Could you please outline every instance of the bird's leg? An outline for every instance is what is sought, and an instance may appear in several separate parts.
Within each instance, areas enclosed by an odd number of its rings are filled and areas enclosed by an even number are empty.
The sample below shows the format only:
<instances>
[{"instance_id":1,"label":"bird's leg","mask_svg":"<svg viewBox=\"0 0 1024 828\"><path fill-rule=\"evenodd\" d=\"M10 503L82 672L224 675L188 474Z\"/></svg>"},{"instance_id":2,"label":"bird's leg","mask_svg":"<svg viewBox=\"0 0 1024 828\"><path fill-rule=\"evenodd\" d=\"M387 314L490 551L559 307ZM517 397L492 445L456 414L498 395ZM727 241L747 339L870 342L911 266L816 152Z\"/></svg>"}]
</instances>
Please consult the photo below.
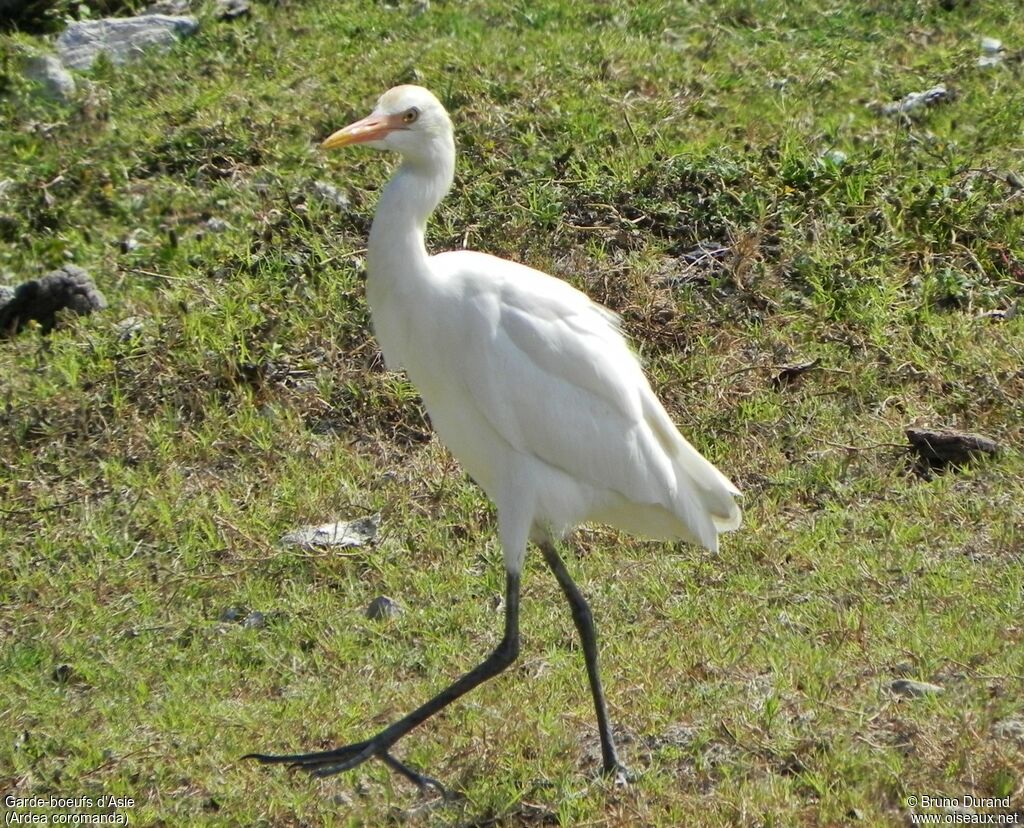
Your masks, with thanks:
<instances>
[{"instance_id":1,"label":"bird's leg","mask_svg":"<svg viewBox=\"0 0 1024 828\"><path fill-rule=\"evenodd\" d=\"M628 780L628 772L618 759L606 707L606 703L598 668L598 654L596 630L590 608L585 598L570 575L552 542L539 544L545 560L555 576L569 603L574 621L582 642L590 687L594 701L602 752L603 770L607 775L615 775L617 779Z\"/></svg>"},{"instance_id":2,"label":"bird's leg","mask_svg":"<svg viewBox=\"0 0 1024 828\"><path fill-rule=\"evenodd\" d=\"M327 751L313 753L284 755L250 754L242 758L255 759L263 763L282 763L305 770L316 776L323 777L351 769L372 758L379 758L394 770L421 787L433 786L443 793L444 789L436 780L412 770L389 753L392 745L421 723L480 684L501 672L515 660L519 651L519 615L520 573L507 570L504 637L497 647L482 663L418 708L367 740Z\"/></svg>"}]
</instances>

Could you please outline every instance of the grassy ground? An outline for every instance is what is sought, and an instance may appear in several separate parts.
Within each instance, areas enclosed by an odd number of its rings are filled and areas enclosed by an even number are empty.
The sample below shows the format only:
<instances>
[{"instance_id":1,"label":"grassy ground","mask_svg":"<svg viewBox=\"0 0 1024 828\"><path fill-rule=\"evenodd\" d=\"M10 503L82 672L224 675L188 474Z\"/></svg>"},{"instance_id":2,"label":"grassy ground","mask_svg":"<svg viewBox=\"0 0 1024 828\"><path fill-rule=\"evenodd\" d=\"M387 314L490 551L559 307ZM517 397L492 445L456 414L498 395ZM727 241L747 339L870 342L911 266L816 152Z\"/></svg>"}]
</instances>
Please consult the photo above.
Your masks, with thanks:
<instances>
[{"instance_id":1,"label":"grassy ground","mask_svg":"<svg viewBox=\"0 0 1024 828\"><path fill-rule=\"evenodd\" d=\"M199 36L134 68L99 67L69 108L33 100L12 72L24 35L4 40L6 95L0 101L0 269L13 283L71 260L92 271L112 307L45 337L32 330L0 344L0 731L0 790L20 795L126 795L131 824L460 824L727 825L905 824L913 796L1001 796L1024 822L1024 740L1007 722L1024 720L1024 426L1024 315L999 318L1024 289L1022 177L1024 13L1016 2L815 3L435 2L428 7L314 0L254 8L252 19L220 24L207 9ZM626 790L595 783L596 733L571 619L550 576L532 556L525 577L522 661L404 741L398 753L465 795L453 805L422 807L416 791L377 764L323 782L238 761L245 751L315 748L364 737L478 662L500 637L501 570L492 508L435 440L409 383L382 370L362 294L362 248L388 160L359 150L323 158L314 142L368 110L383 88L412 79L434 88L453 112L461 151L456 187L429 231L434 249L471 245L557 273L619 312L676 422L744 490L747 521L717 557L587 527L568 544L567 557L597 615L611 713L638 781ZM909 424L980 430L1006 446L1000 457L956 472L919 475L902 447ZM276 539L294 526L382 513L377 544L343 552L282 550ZM953 99L901 122L877 106L942 82ZM887 690L900 677L937 683L944 693L907 700ZM364 618L366 604L386 593L406 610L385 622ZM685 255L701 242L728 247L717 266L693 265ZM978 68L981 36L1004 40L1006 61ZM262 629L220 619L229 606L264 612ZM317 194L316 181L331 182L350 198L347 208ZM818 366L789 383L776 379L786 366L816 359Z\"/></svg>"}]
</instances>

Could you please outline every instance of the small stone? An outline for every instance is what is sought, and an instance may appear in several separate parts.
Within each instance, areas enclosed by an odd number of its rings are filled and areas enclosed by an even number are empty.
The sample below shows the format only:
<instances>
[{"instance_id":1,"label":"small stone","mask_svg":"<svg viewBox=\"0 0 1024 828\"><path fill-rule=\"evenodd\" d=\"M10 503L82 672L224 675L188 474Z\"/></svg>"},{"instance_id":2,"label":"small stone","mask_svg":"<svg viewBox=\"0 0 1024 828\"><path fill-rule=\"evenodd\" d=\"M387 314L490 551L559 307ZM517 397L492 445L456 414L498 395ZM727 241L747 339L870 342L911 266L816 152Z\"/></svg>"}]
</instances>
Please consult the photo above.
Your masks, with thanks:
<instances>
[{"instance_id":1,"label":"small stone","mask_svg":"<svg viewBox=\"0 0 1024 828\"><path fill-rule=\"evenodd\" d=\"M988 54L997 54L1003 51L1003 44L999 39L991 37L983 37L981 40L981 48L983 53Z\"/></svg>"},{"instance_id":2,"label":"small stone","mask_svg":"<svg viewBox=\"0 0 1024 828\"><path fill-rule=\"evenodd\" d=\"M951 100L951 95L946 85L940 83L922 92L911 92L898 101L888 103L881 106L881 113L888 115L906 115L937 104Z\"/></svg>"},{"instance_id":3,"label":"small stone","mask_svg":"<svg viewBox=\"0 0 1024 828\"><path fill-rule=\"evenodd\" d=\"M366 617L372 620L380 620L397 617L403 611L401 606L392 599L386 596L379 596L372 601L368 606L366 610Z\"/></svg>"},{"instance_id":4,"label":"small stone","mask_svg":"<svg viewBox=\"0 0 1024 828\"><path fill-rule=\"evenodd\" d=\"M119 243L119 249L122 254L126 254L139 249L142 245L138 237L140 233L140 229L135 229L122 238Z\"/></svg>"},{"instance_id":5,"label":"small stone","mask_svg":"<svg viewBox=\"0 0 1024 828\"><path fill-rule=\"evenodd\" d=\"M1017 719L1011 718L1000 721L992 726L992 733L996 738L1016 741L1024 745L1024 719Z\"/></svg>"},{"instance_id":6,"label":"small stone","mask_svg":"<svg viewBox=\"0 0 1024 828\"><path fill-rule=\"evenodd\" d=\"M893 693L908 698L922 698L937 695L946 691L940 686L935 684L908 679L898 679L889 683L888 688Z\"/></svg>"},{"instance_id":7,"label":"small stone","mask_svg":"<svg viewBox=\"0 0 1024 828\"><path fill-rule=\"evenodd\" d=\"M254 610L247 614L242 623L242 627L245 629L261 629L266 627L267 623L265 615L261 612Z\"/></svg>"},{"instance_id":8,"label":"small stone","mask_svg":"<svg viewBox=\"0 0 1024 828\"><path fill-rule=\"evenodd\" d=\"M380 515L376 514L348 522L340 522L316 526L302 527L285 534L281 539L281 544L309 547L334 546L343 548L363 546L373 541L376 536L380 523Z\"/></svg>"},{"instance_id":9,"label":"small stone","mask_svg":"<svg viewBox=\"0 0 1024 828\"><path fill-rule=\"evenodd\" d=\"M145 8L144 13L150 15L186 15L190 10L190 4L189 0L157 0Z\"/></svg>"},{"instance_id":10,"label":"small stone","mask_svg":"<svg viewBox=\"0 0 1024 828\"><path fill-rule=\"evenodd\" d=\"M140 317L130 316L117 323L115 327L118 334L118 340L122 342L126 342L131 340L140 335L144 327L144 322Z\"/></svg>"},{"instance_id":11,"label":"small stone","mask_svg":"<svg viewBox=\"0 0 1024 828\"><path fill-rule=\"evenodd\" d=\"M824 161L835 166L842 166L849 159L846 153L838 149L832 148L821 153L820 158Z\"/></svg>"},{"instance_id":12,"label":"small stone","mask_svg":"<svg viewBox=\"0 0 1024 828\"><path fill-rule=\"evenodd\" d=\"M59 59L53 55L36 55L26 59L23 72L25 77L37 84L41 91L46 97L65 103L71 101L76 91L76 85L73 77L64 67Z\"/></svg>"},{"instance_id":13,"label":"small stone","mask_svg":"<svg viewBox=\"0 0 1024 828\"><path fill-rule=\"evenodd\" d=\"M149 14L134 17L101 19L92 21L78 21L71 24L61 34L55 43L64 66L72 69L85 70L90 68L101 53L105 53L112 63L121 64L140 56L149 49L167 49L182 37L193 34L200 27L196 17L155 14Z\"/></svg>"},{"instance_id":14,"label":"small stone","mask_svg":"<svg viewBox=\"0 0 1024 828\"><path fill-rule=\"evenodd\" d=\"M211 217L204 222L203 226L208 232L215 233L221 233L234 228L227 220L215 217Z\"/></svg>"},{"instance_id":15,"label":"small stone","mask_svg":"<svg viewBox=\"0 0 1024 828\"><path fill-rule=\"evenodd\" d=\"M238 606L229 606L220 615L218 619L219 621L227 623L232 623L241 621L248 613L248 609Z\"/></svg>"},{"instance_id":16,"label":"small stone","mask_svg":"<svg viewBox=\"0 0 1024 828\"><path fill-rule=\"evenodd\" d=\"M350 201L346 194L340 189L331 183L321 180L317 180L312 184L311 189L313 194L323 201L331 204L340 209L345 209L349 207Z\"/></svg>"},{"instance_id":17,"label":"small stone","mask_svg":"<svg viewBox=\"0 0 1024 828\"><path fill-rule=\"evenodd\" d=\"M246 0L217 0L216 8L217 19L224 21L229 21L234 20L251 15L251 8L249 4Z\"/></svg>"}]
</instances>

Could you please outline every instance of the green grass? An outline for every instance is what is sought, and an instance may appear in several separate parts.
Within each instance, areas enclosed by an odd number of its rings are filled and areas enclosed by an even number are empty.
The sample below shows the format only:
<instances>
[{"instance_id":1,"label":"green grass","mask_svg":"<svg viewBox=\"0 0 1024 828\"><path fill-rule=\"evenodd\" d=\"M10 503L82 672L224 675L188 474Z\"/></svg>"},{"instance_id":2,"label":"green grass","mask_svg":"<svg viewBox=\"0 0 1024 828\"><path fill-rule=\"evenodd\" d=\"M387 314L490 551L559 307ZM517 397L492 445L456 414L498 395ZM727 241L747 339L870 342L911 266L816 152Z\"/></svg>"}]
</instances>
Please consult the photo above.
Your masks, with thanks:
<instances>
[{"instance_id":1,"label":"green grass","mask_svg":"<svg viewBox=\"0 0 1024 828\"><path fill-rule=\"evenodd\" d=\"M1010 811L1024 809L1024 744L993 729L1024 714L1024 419L1024 316L990 318L1019 300L1024 284L1024 195L1005 175L1024 176L1023 11L1011 0L976 3L749 3L435 3L418 16L411 4L311 2L256 6L251 20L219 24L205 6L199 35L134 67L98 66L67 108L34 99L14 73L24 34L2 40L0 270L16 283L71 260L91 271L110 302L108 311L0 343L0 789L21 795L129 795L131 824L475 824L730 825L906 824L909 795L1011 796ZM461 154L456 186L428 231L432 249L471 245L563 276L621 314L661 396L683 431L745 490L746 523L717 557L586 527L567 545L567 562L593 603L611 712L638 782L623 790L595 782L596 733L573 623L550 574L530 555L525 572L521 662L403 740L397 753L465 795L459 803L420 809L417 792L376 763L322 782L238 761L246 751L314 749L365 737L477 663L500 638L502 577L493 509L437 442L409 382L383 371L362 294L362 256L375 198L391 161L368 151L321 157L314 143L367 110L385 87L414 79L436 90L454 115ZM900 445L913 424L976 430L1001 441L1001 455L963 470L921 477ZM276 540L294 526L381 512L378 543L344 553L284 550ZM871 106L942 82L955 98L903 124ZM702 241L730 247L721 267L701 271L681 258ZM886 686L901 677L940 683L943 695L895 699ZM1007 44L1007 61L992 70L975 66L982 35ZM382 623L362 614L378 594L395 597L406 612ZM218 620L233 605L265 613L262 630ZM334 182L352 201L341 210L314 193L317 180ZM785 366L816 359L819 365L789 385L774 381ZM117 327L128 316L142 321L133 337ZM211 216L231 223L223 233L204 229Z\"/></svg>"}]
</instances>

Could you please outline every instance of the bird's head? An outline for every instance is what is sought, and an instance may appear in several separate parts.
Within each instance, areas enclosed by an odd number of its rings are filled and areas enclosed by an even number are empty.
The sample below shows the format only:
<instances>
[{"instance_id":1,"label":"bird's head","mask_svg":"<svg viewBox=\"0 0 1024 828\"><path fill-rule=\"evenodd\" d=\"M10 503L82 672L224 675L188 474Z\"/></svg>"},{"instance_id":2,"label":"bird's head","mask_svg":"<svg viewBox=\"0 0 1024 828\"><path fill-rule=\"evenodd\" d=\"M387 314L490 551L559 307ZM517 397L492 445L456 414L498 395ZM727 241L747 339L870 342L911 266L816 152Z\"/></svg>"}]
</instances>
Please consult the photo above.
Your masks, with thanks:
<instances>
[{"instance_id":1,"label":"bird's head","mask_svg":"<svg viewBox=\"0 0 1024 828\"><path fill-rule=\"evenodd\" d=\"M399 152L406 160L431 163L441 153L454 153L453 129L448 114L438 99L427 89L413 85L401 85L388 90L378 99L376 107L370 115L335 132L322 142L322 149L331 149L356 144L365 144L374 148Z\"/></svg>"}]
</instances>

